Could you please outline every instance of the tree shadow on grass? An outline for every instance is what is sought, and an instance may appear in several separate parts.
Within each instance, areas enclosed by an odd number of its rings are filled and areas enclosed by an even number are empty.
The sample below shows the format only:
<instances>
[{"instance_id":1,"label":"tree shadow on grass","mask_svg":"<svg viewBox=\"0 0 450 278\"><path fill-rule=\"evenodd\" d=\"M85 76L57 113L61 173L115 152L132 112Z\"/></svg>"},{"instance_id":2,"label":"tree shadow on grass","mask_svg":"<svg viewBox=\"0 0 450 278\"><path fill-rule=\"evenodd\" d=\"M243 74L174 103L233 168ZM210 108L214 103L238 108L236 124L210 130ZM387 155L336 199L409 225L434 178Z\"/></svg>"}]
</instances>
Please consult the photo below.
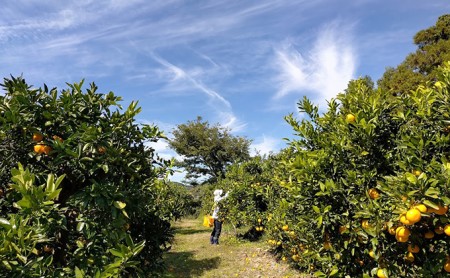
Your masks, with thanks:
<instances>
[{"instance_id":1,"label":"tree shadow on grass","mask_svg":"<svg viewBox=\"0 0 450 278\"><path fill-rule=\"evenodd\" d=\"M164 278L187 278L200 277L205 271L218 268L220 261L220 257L216 257L196 260L193 252L169 252L164 256L166 265L165 270L159 277Z\"/></svg>"},{"instance_id":2,"label":"tree shadow on grass","mask_svg":"<svg viewBox=\"0 0 450 278\"><path fill-rule=\"evenodd\" d=\"M175 227L174 229L173 227L173 232L177 234L184 235L189 235L201 233L207 233L212 231L210 230L203 229L199 229L185 228Z\"/></svg>"}]
</instances>

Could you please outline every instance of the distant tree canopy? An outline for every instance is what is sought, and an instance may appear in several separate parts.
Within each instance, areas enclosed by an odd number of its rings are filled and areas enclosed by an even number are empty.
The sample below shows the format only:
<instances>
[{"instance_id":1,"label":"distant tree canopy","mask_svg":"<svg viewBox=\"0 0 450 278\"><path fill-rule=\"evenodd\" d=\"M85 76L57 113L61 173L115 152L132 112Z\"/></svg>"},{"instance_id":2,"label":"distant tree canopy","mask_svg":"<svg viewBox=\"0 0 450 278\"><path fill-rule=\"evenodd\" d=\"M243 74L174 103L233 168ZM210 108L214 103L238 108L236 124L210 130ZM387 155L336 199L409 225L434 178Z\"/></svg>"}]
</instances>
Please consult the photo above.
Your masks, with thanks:
<instances>
[{"instance_id":1,"label":"distant tree canopy","mask_svg":"<svg viewBox=\"0 0 450 278\"><path fill-rule=\"evenodd\" d=\"M402 63L395 68L388 68L381 79L378 82L378 87L384 90L388 90L394 93L403 94L416 89L418 85L427 81L436 80L437 68L445 62L450 60L450 14L439 16L435 26L419 31L414 37L414 42L418 47L416 52L409 54Z\"/></svg>"},{"instance_id":2,"label":"distant tree canopy","mask_svg":"<svg viewBox=\"0 0 450 278\"><path fill-rule=\"evenodd\" d=\"M217 125L212 126L206 121L202 121L202 117L197 117L196 121L188 121L187 123L178 125L173 132L174 137L169 143L170 147L176 151L180 155L184 157L182 161L177 161L177 166L184 168L187 173L186 178L195 180L201 177L205 177L212 182L224 177L226 168L230 164L249 159L249 147L252 141L245 138L231 135L228 129Z\"/></svg>"}]
</instances>

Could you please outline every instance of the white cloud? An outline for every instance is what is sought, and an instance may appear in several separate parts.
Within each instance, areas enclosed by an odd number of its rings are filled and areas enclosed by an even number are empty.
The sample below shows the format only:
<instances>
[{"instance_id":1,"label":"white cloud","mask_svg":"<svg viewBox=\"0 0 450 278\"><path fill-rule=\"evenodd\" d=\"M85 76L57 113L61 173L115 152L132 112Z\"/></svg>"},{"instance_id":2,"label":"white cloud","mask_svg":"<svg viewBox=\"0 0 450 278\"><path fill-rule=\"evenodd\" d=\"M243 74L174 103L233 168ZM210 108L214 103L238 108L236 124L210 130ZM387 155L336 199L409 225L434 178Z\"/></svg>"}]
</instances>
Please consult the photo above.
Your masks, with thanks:
<instances>
[{"instance_id":1,"label":"white cloud","mask_svg":"<svg viewBox=\"0 0 450 278\"><path fill-rule=\"evenodd\" d=\"M152 53L152 58L165 68L164 69L170 78L169 83L188 83L192 87L198 89L208 97L208 105L213 109L217 116L219 123L223 126L229 128L233 132L241 131L245 128L246 124L241 122L234 114L232 110L232 107L229 101L216 91L210 88L201 81L201 73L204 71L198 68L198 67L194 69L193 74L179 67L172 64L166 60L153 54Z\"/></svg>"},{"instance_id":2,"label":"white cloud","mask_svg":"<svg viewBox=\"0 0 450 278\"><path fill-rule=\"evenodd\" d=\"M251 155L253 156L258 154L262 155L266 155L272 152L278 152L280 149L280 140L275 138L266 136L263 136L256 141L259 143L252 143L250 149L251 147Z\"/></svg>"},{"instance_id":3,"label":"white cloud","mask_svg":"<svg viewBox=\"0 0 450 278\"><path fill-rule=\"evenodd\" d=\"M303 54L297 49L293 43L286 42L276 50L275 66L279 72L276 78L279 88L275 97L280 98L292 93L300 94L311 93L315 93L310 98L317 101L321 104L325 104L325 101L335 96L346 88L348 81L352 79L355 71L356 65L355 51L352 45L351 35L351 28L334 23L324 27L320 32L311 50Z\"/></svg>"},{"instance_id":4,"label":"white cloud","mask_svg":"<svg viewBox=\"0 0 450 278\"><path fill-rule=\"evenodd\" d=\"M147 142L145 145L153 148L158 156L164 159L169 160L173 158L177 160L182 160L185 158L184 157L177 154L174 150L170 149L168 142L165 140L160 139L156 142Z\"/></svg>"}]
</instances>

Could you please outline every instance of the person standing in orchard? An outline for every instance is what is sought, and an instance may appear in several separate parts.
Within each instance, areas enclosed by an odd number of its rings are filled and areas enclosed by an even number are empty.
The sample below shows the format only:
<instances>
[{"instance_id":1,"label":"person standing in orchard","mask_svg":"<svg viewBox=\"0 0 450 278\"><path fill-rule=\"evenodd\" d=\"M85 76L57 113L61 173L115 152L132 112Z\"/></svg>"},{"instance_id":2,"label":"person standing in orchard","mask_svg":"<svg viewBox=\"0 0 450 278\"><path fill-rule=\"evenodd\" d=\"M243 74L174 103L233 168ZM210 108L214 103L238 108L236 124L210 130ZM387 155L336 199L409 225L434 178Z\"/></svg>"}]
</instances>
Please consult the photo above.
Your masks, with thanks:
<instances>
[{"instance_id":1,"label":"person standing in orchard","mask_svg":"<svg viewBox=\"0 0 450 278\"><path fill-rule=\"evenodd\" d=\"M218 245L219 243L219 238L221 233L222 227L222 221L219 220L219 209L220 205L219 202L228 197L228 192L224 195L222 196L223 192L224 191L220 189L216 189L213 194L214 194L214 207L212 216L214 219L214 224L210 239L210 243Z\"/></svg>"}]
</instances>

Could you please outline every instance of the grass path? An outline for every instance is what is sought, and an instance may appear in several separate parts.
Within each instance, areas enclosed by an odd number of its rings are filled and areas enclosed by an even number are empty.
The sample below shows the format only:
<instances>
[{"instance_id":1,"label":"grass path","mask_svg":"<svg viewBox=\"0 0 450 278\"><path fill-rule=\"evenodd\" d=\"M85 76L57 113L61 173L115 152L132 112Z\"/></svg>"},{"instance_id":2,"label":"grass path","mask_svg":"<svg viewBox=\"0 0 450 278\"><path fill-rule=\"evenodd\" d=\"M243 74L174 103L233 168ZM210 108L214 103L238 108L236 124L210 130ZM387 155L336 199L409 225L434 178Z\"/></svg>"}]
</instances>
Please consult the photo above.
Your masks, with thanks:
<instances>
[{"instance_id":1,"label":"grass path","mask_svg":"<svg viewBox=\"0 0 450 278\"><path fill-rule=\"evenodd\" d=\"M303 277L299 273L289 268L287 264L278 262L271 255L267 253L265 244L260 242L238 242L232 237L230 232L225 227L220 238L220 246L210 245L209 240L211 229L203 227L198 219L184 219L181 221L174 223L175 237L172 248L164 257L167 270L161 275L165 278L217 277Z\"/></svg>"}]
</instances>

